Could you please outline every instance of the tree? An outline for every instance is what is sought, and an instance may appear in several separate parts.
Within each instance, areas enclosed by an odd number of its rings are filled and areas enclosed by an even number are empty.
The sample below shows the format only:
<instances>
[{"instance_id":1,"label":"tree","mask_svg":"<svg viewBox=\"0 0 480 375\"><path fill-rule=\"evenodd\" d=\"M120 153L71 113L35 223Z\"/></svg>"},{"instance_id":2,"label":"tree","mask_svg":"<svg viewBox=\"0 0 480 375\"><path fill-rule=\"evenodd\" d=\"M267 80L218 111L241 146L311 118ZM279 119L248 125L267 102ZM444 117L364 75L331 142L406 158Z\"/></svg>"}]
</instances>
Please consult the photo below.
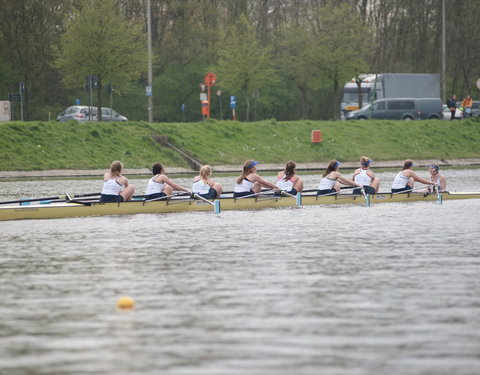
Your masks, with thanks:
<instances>
[{"instance_id":1,"label":"tree","mask_svg":"<svg viewBox=\"0 0 480 375\"><path fill-rule=\"evenodd\" d=\"M54 66L58 68L63 75L63 81L67 87L81 87L85 82L85 77L89 75L96 75L98 84L97 91L97 103L99 120L101 120L102 88L105 84L110 83L115 87L117 93L128 90L132 81L140 77L141 73L146 70L147 60L146 36L142 30L143 24L134 19L126 20L120 13L115 0L83 0L79 10L74 13L66 26L66 32L61 38L61 45L56 55Z\"/></svg>"},{"instance_id":2,"label":"tree","mask_svg":"<svg viewBox=\"0 0 480 375\"><path fill-rule=\"evenodd\" d=\"M313 69L306 66L310 63L306 56L311 45L312 39L307 31L303 27L297 26L293 26L289 28L285 28L279 37L278 46L278 54L284 68L293 79L299 92L300 106L303 120L309 118L309 112L307 96L308 90L308 84L312 78L312 73Z\"/></svg>"},{"instance_id":3,"label":"tree","mask_svg":"<svg viewBox=\"0 0 480 375\"><path fill-rule=\"evenodd\" d=\"M334 117L338 119L343 83L362 72L365 72L368 66L364 55L367 50L369 34L358 15L352 12L347 4L336 5L333 1L328 1L326 5L318 8L313 12L312 29L317 42L315 47L311 49L309 59L317 64L318 78L326 77L330 81L333 98L331 103ZM316 78L320 82L325 80Z\"/></svg>"},{"instance_id":4,"label":"tree","mask_svg":"<svg viewBox=\"0 0 480 375\"><path fill-rule=\"evenodd\" d=\"M278 79L275 69L272 62L271 47L262 48L256 37L254 30L245 15L241 15L237 24L229 32L219 51L219 60L217 66L213 69L217 74L219 85L233 94L238 92L246 104L246 111L245 118L248 122L250 118L251 98L256 97L262 88L268 85L275 83Z\"/></svg>"},{"instance_id":5,"label":"tree","mask_svg":"<svg viewBox=\"0 0 480 375\"><path fill-rule=\"evenodd\" d=\"M52 58L52 50L51 46L57 43L62 30L61 26L65 17L65 10L68 6L69 1L63 0L2 0L0 7L0 71L1 86L9 89L10 92L17 92L19 80L24 83L26 90L24 98L25 104L25 119L33 118L32 114L39 115L41 110L45 116L45 105L51 100L59 100L64 93L57 83L59 79L58 74L50 65ZM8 81L1 78L3 74L9 77Z\"/></svg>"}]
</instances>

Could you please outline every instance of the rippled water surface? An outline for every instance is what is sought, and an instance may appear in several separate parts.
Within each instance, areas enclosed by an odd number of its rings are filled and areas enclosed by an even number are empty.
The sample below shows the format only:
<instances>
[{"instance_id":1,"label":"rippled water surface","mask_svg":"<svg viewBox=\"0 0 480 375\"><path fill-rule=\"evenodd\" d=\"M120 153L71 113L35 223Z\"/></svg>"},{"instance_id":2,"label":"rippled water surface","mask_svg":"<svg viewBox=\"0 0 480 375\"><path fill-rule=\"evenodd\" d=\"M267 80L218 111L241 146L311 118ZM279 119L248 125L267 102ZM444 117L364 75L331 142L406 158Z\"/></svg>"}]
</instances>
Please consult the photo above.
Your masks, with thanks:
<instances>
[{"instance_id":1,"label":"rippled water surface","mask_svg":"<svg viewBox=\"0 0 480 375\"><path fill-rule=\"evenodd\" d=\"M323 374L480 374L480 200L458 201L378 204L371 206L325 206L247 211L225 211L219 216L204 212L0 222L0 374L45 374ZM92 192L98 190L99 181L49 180L37 182L0 182L1 200L26 196ZM450 190L477 191L480 184L479 170L447 170ZM129 295L137 302L133 311L118 311L114 305L119 297ZM319 175L305 176L308 189L316 187ZM384 172L379 175L388 186L395 173ZM147 181L132 180L142 194ZM232 177L218 179L228 188ZM189 179L175 180L186 185Z\"/></svg>"}]
</instances>

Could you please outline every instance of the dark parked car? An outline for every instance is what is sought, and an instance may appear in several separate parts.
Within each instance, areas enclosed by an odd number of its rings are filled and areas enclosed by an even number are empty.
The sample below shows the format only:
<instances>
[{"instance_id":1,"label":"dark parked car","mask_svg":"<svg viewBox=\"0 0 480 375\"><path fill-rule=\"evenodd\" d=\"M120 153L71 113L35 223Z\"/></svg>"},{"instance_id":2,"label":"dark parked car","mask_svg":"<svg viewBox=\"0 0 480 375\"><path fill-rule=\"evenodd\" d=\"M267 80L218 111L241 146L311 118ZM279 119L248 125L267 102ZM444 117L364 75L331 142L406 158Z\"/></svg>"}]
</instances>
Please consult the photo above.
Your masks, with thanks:
<instances>
[{"instance_id":1,"label":"dark parked car","mask_svg":"<svg viewBox=\"0 0 480 375\"><path fill-rule=\"evenodd\" d=\"M379 119L408 120L427 119L443 119L443 106L440 98L390 98L376 100L372 105L368 105L360 110L349 112L347 115L347 120L356 119L368 119L366 118Z\"/></svg>"}]
</instances>

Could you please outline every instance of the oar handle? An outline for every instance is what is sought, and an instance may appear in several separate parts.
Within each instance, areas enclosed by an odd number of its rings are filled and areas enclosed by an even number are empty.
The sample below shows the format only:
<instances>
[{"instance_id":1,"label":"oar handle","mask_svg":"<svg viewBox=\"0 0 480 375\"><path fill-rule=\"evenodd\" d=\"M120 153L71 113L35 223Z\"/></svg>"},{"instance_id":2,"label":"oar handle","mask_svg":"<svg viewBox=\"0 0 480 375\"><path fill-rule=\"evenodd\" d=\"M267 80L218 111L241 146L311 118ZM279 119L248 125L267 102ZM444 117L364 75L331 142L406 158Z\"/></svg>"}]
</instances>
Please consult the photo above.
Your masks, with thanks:
<instances>
[{"instance_id":1,"label":"oar handle","mask_svg":"<svg viewBox=\"0 0 480 375\"><path fill-rule=\"evenodd\" d=\"M191 195L191 192L178 192L180 193L175 193L171 195L164 196L152 199L147 200L146 198L145 202L151 202L168 199L174 197L178 196Z\"/></svg>"},{"instance_id":2,"label":"oar handle","mask_svg":"<svg viewBox=\"0 0 480 375\"><path fill-rule=\"evenodd\" d=\"M285 191L281 191L281 195L283 195L289 197L296 198L296 196L289 193Z\"/></svg>"},{"instance_id":3,"label":"oar handle","mask_svg":"<svg viewBox=\"0 0 480 375\"><path fill-rule=\"evenodd\" d=\"M345 186L341 186L340 189L343 190L353 189L358 188L357 186L347 185ZM311 192L315 192L319 189L310 189L309 190L305 190L301 191L304 193Z\"/></svg>"},{"instance_id":4,"label":"oar handle","mask_svg":"<svg viewBox=\"0 0 480 375\"><path fill-rule=\"evenodd\" d=\"M99 193L94 193L80 194L70 195L67 193L64 194L51 197L32 198L6 201L0 202L0 205L5 204L23 203L32 202L42 201L53 200L61 200L63 201L70 200L70 198L86 197L93 196L98 196L101 194Z\"/></svg>"},{"instance_id":5,"label":"oar handle","mask_svg":"<svg viewBox=\"0 0 480 375\"><path fill-rule=\"evenodd\" d=\"M196 198L206 202L211 205L214 205L214 203L203 197L198 194L193 193L193 196Z\"/></svg>"}]
</instances>

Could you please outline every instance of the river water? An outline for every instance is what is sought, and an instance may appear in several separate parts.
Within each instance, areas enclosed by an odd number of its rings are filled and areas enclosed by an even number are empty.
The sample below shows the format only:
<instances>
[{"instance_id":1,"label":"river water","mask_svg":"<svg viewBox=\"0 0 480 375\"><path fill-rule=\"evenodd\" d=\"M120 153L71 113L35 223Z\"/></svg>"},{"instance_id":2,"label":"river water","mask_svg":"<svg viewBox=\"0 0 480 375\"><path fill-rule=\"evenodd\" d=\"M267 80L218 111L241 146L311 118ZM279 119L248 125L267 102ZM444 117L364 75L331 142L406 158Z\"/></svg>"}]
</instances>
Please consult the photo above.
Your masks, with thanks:
<instances>
[{"instance_id":1,"label":"river water","mask_svg":"<svg viewBox=\"0 0 480 375\"><path fill-rule=\"evenodd\" d=\"M114 375L125 374L256 374L260 375L345 374L349 375L398 374L474 375L480 373L480 200L378 204L367 207L347 205L223 212L218 217L209 212L159 214L0 222L0 373L9 375L78 374ZM0 200L31 196L47 196L62 193L85 193L98 191L101 183L93 180L0 181ZM480 170L445 170L450 191L479 191ZM135 309L127 311L116 309L116 301L125 294L135 299ZM305 176L306 189L317 187L319 175ZM395 173L383 172L378 174L388 189ZM142 194L147 179L132 180ZM229 191L234 177L218 178ZM188 185L191 179L178 178L174 181Z\"/></svg>"}]
</instances>

